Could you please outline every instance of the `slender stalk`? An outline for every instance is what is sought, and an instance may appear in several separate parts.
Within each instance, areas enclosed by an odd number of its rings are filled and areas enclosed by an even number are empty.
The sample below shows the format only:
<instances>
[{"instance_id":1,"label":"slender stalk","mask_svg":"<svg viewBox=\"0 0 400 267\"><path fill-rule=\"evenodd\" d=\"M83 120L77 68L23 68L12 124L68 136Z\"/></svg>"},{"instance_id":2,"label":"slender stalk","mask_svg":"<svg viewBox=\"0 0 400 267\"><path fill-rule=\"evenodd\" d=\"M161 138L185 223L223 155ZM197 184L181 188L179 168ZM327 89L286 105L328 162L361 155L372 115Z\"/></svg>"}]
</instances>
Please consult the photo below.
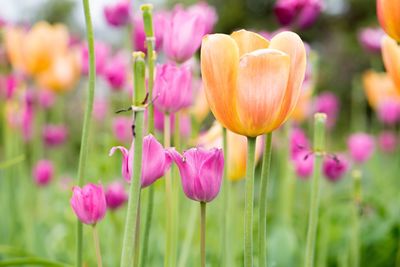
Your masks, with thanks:
<instances>
[{"instance_id":1,"label":"slender stalk","mask_svg":"<svg viewBox=\"0 0 400 267\"><path fill-rule=\"evenodd\" d=\"M171 180L172 186L172 201L171 205L172 209L172 217L171 222L172 226L171 259L171 266L176 266L177 258L178 242L179 220L179 196L180 198L179 190L180 184L179 175L179 171L176 165L174 165L171 172L172 176ZM181 113L177 112L173 115L175 116L174 124L173 141L173 145L176 149L181 150L180 122L180 114Z\"/></svg>"},{"instance_id":2,"label":"slender stalk","mask_svg":"<svg viewBox=\"0 0 400 267\"><path fill-rule=\"evenodd\" d=\"M255 152L256 138L248 137L247 159L246 168L246 176L245 197L245 201L244 236L244 267L253 267L253 213L254 191L254 184L255 162Z\"/></svg>"},{"instance_id":3,"label":"slender stalk","mask_svg":"<svg viewBox=\"0 0 400 267\"><path fill-rule=\"evenodd\" d=\"M127 213L125 226L120 267L131 267L133 263L133 256L139 248L135 243L136 235L136 229L135 225L137 221L139 203L141 186L140 181L142 169L141 162L142 158L144 126L144 109L137 108L134 112L134 123L135 127L134 144L133 173L130 187ZM134 63L134 87L136 91L134 95L133 104L140 106L145 98L145 67L144 54L140 52L133 53Z\"/></svg>"},{"instance_id":4,"label":"slender stalk","mask_svg":"<svg viewBox=\"0 0 400 267\"><path fill-rule=\"evenodd\" d=\"M170 266L171 261L172 239L172 226L173 228L172 221L172 194L171 173L170 169L165 175L165 183L166 205L166 242L165 251L164 266L166 267ZM170 114L165 114L164 121L164 147L166 148L170 147L171 137L171 133Z\"/></svg>"},{"instance_id":5,"label":"slender stalk","mask_svg":"<svg viewBox=\"0 0 400 267\"><path fill-rule=\"evenodd\" d=\"M138 249L140 246L140 236L141 212L141 200L140 196L141 192L139 194L139 201L137 215L136 219L135 232L135 248L138 248L133 251L134 255L133 266L139 266L140 252L140 250Z\"/></svg>"},{"instance_id":6,"label":"slender stalk","mask_svg":"<svg viewBox=\"0 0 400 267\"><path fill-rule=\"evenodd\" d=\"M154 195L154 186L150 186L148 190L148 198L147 205L145 222L144 227L144 233L142 249L141 256L141 261L140 266L143 267L147 266L147 262L148 246L150 233L152 218L153 211Z\"/></svg>"},{"instance_id":7,"label":"slender stalk","mask_svg":"<svg viewBox=\"0 0 400 267\"><path fill-rule=\"evenodd\" d=\"M78 185L81 186L84 184L84 179L85 171L88 149L88 140L92 114L94 97L95 89L95 83L96 75L95 64L94 41L94 36L91 18L89 0L82 0L83 2L84 11L86 28L86 34L88 46L89 56L89 85L85 112L84 117L82 132L80 153L78 169ZM77 219L77 237L76 266L81 267L82 265L82 249L83 245L82 234L83 230L82 223Z\"/></svg>"},{"instance_id":8,"label":"slender stalk","mask_svg":"<svg viewBox=\"0 0 400 267\"><path fill-rule=\"evenodd\" d=\"M225 161L224 167L223 182L222 196L223 198L222 204L221 221L222 234L221 243L221 260L222 266L229 266L228 263L229 248L228 250L229 243L228 239L229 237L228 226L228 222L227 218L230 218L228 213L229 209L228 207L229 203L229 184L230 182L227 177L228 167L228 151L227 132L226 128L223 128L223 150Z\"/></svg>"},{"instance_id":9,"label":"slender stalk","mask_svg":"<svg viewBox=\"0 0 400 267\"><path fill-rule=\"evenodd\" d=\"M201 254L201 267L205 267L206 265L206 203L204 202L200 202L200 206L201 222Z\"/></svg>"},{"instance_id":10,"label":"slender stalk","mask_svg":"<svg viewBox=\"0 0 400 267\"><path fill-rule=\"evenodd\" d=\"M93 238L95 247L97 263L98 267L102 267L102 263L101 252L99 239L98 235L98 231L96 225L93 225Z\"/></svg>"},{"instance_id":11,"label":"slender stalk","mask_svg":"<svg viewBox=\"0 0 400 267\"><path fill-rule=\"evenodd\" d=\"M352 216L353 222L352 220L353 227L351 239L351 252L350 250L351 256L350 258L351 262L351 266L357 267L360 266L360 224L359 211L359 207L361 200L361 182L362 174L360 170L356 169L352 171L353 189L353 195L354 201L352 211Z\"/></svg>"},{"instance_id":12,"label":"slender stalk","mask_svg":"<svg viewBox=\"0 0 400 267\"><path fill-rule=\"evenodd\" d=\"M269 181L272 149L272 133L268 133L266 136L265 145L265 149L263 157L261 177L260 193L259 200L260 201L259 208L259 267L265 267L267 264L267 250L266 246L267 210L267 201L268 197L267 197Z\"/></svg>"},{"instance_id":13,"label":"slender stalk","mask_svg":"<svg viewBox=\"0 0 400 267\"><path fill-rule=\"evenodd\" d=\"M314 267L314 259L315 245L316 235L318 223L319 201L320 197L320 175L322 163L323 156L325 149L325 133L326 115L322 113L316 113L314 120L314 151L315 155L314 166L314 170L311 187L310 204L309 218L308 227L306 247L305 258L305 267Z\"/></svg>"}]
</instances>

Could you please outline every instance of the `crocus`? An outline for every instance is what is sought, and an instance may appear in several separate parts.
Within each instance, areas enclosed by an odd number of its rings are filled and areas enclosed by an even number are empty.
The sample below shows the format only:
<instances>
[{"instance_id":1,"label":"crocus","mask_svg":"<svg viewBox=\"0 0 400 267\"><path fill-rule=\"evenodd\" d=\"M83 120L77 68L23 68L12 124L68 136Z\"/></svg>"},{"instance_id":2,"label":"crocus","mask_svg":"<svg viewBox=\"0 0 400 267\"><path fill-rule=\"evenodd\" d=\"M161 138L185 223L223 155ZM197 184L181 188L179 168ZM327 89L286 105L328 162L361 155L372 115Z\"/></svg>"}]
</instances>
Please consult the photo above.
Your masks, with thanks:
<instances>
[{"instance_id":1,"label":"crocus","mask_svg":"<svg viewBox=\"0 0 400 267\"><path fill-rule=\"evenodd\" d=\"M128 117L120 116L118 116L113 118L112 125L112 129L114 137L119 141L122 142L130 141L132 138L132 130L131 126L132 124L132 120Z\"/></svg>"},{"instance_id":2,"label":"crocus","mask_svg":"<svg viewBox=\"0 0 400 267\"><path fill-rule=\"evenodd\" d=\"M400 47L396 42L396 41L386 36L385 36L382 41L382 54L385 67L388 73L395 85L398 92L400 92ZM399 6L399 12L400 10L400 3Z\"/></svg>"},{"instance_id":3,"label":"crocus","mask_svg":"<svg viewBox=\"0 0 400 267\"><path fill-rule=\"evenodd\" d=\"M380 150L386 153L392 153L396 151L397 141L397 139L396 134L390 131L384 131L378 135L378 143Z\"/></svg>"},{"instance_id":4,"label":"crocus","mask_svg":"<svg viewBox=\"0 0 400 267\"><path fill-rule=\"evenodd\" d=\"M360 30L358 34L358 38L359 42L365 50L371 53L379 53L381 50L381 41L385 34L383 30L381 28L377 28L367 27L369 28L364 28Z\"/></svg>"},{"instance_id":5,"label":"crocus","mask_svg":"<svg viewBox=\"0 0 400 267\"><path fill-rule=\"evenodd\" d=\"M109 46L105 43L98 41L96 41L94 45L95 59L95 63L96 73L98 74L102 74L104 69L106 65L106 63L110 55L110 50ZM83 44L81 48L81 59L82 73L86 75L88 74L89 66L89 53L87 44Z\"/></svg>"},{"instance_id":6,"label":"crocus","mask_svg":"<svg viewBox=\"0 0 400 267\"><path fill-rule=\"evenodd\" d=\"M397 0L377 0L377 15L381 26L390 37L400 42L400 2Z\"/></svg>"},{"instance_id":7,"label":"crocus","mask_svg":"<svg viewBox=\"0 0 400 267\"><path fill-rule=\"evenodd\" d=\"M49 146L55 146L63 144L66 140L68 135L68 131L67 127L63 125L58 125L50 124L44 126L42 134L43 138L45 144Z\"/></svg>"},{"instance_id":8,"label":"crocus","mask_svg":"<svg viewBox=\"0 0 400 267\"><path fill-rule=\"evenodd\" d=\"M174 9L165 26L163 41L163 49L167 57L173 61L181 63L186 61L191 58L200 46L202 37L206 34L206 28L207 26L202 14L186 10L178 4Z\"/></svg>"},{"instance_id":9,"label":"crocus","mask_svg":"<svg viewBox=\"0 0 400 267\"><path fill-rule=\"evenodd\" d=\"M71 206L79 220L83 223L89 225L94 225L102 219L105 215L107 207L105 194L102 185L97 185L90 183L81 188L77 186L73 186L73 194L70 200Z\"/></svg>"},{"instance_id":10,"label":"crocus","mask_svg":"<svg viewBox=\"0 0 400 267\"><path fill-rule=\"evenodd\" d=\"M163 176L170 167L172 163L172 160L169 154L156 139L155 137L150 134L143 138L142 172L141 177L141 187L144 188L150 185ZM115 150L119 149L123 155L122 164L122 175L127 182L130 182L131 180L133 168L133 153L134 149L133 142L129 151L124 147L120 146L114 147L111 149L109 154L110 156L114 154Z\"/></svg>"},{"instance_id":11,"label":"crocus","mask_svg":"<svg viewBox=\"0 0 400 267\"><path fill-rule=\"evenodd\" d=\"M323 164L323 173L325 177L329 180L333 182L340 180L347 171L349 167L348 164L347 160L344 156L340 155L337 155L333 157L327 156L329 157L325 157Z\"/></svg>"},{"instance_id":12,"label":"crocus","mask_svg":"<svg viewBox=\"0 0 400 267\"><path fill-rule=\"evenodd\" d=\"M357 133L350 136L347 141L347 144L351 157L354 161L355 162L359 164L363 163L369 159L372 155L374 151L374 146L375 146L373 137L365 133Z\"/></svg>"},{"instance_id":13,"label":"crocus","mask_svg":"<svg viewBox=\"0 0 400 267\"><path fill-rule=\"evenodd\" d=\"M168 149L179 170L181 178L183 190L186 196L194 201L205 202L210 202L217 196L220 190L223 174L224 158L222 150L216 148L209 150L201 148L191 148L183 153L182 155L174 149Z\"/></svg>"},{"instance_id":14,"label":"crocus","mask_svg":"<svg viewBox=\"0 0 400 267\"><path fill-rule=\"evenodd\" d=\"M293 162L297 176L303 179L309 178L312 174L314 165L314 155L311 153L307 151L301 151L297 156Z\"/></svg>"},{"instance_id":15,"label":"crocus","mask_svg":"<svg viewBox=\"0 0 400 267\"><path fill-rule=\"evenodd\" d=\"M389 125L393 125L397 123L399 121L400 117L400 102L395 100L390 100L388 99L379 104L378 107L377 111L378 119L385 124Z\"/></svg>"},{"instance_id":16,"label":"crocus","mask_svg":"<svg viewBox=\"0 0 400 267\"><path fill-rule=\"evenodd\" d=\"M336 95L330 92L324 92L317 97L315 103L315 112L324 113L327 115L327 127L330 128L334 127L338 115L339 109L339 101Z\"/></svg>"},{"instance_id":17,"label":"crocus","mask_svg":"<svg viewBox=\"0 0 400 267\"><path fill-rule=\"evenodd\" d=\"M118 209L120 207L126 202L128 198L128 194L126 192L124 186L119 182L118 181L111 183L107 188L105 194L106 199L107 207L112 210Z\"/></svg>"},{"instance_id":18,"label":"crocus","mask_svg":"<svg viewBox=\"0 0 400 267\"><path fill-rule=\"evenodd\" d=\"M104 15L109 25L115 27L125 26L129 22L130 16L130 1L126 0L120 0L116 2L109 5L105 6L104 11Z\"/></svg>"},{"instance_id":19,"label":"crocus","mask_svg":"<svg viewBox=\"0 0 400 267\"><path fill-rule=\"evenodd\" d=\"M188 8L188 12L192 14L194 16L200 16L202 19L205 26L204 34L210 34L213 30L214 26L218 19L218 16L214 7L209 5L205 1L201 1L193 5Z\"/></svg>"},{"instance_id":20,"label":"crocus","mask_svg":"<svg viewBox=\"0 0 400 267\"><path fill-rule=\"evenodd\" d=\"M300 27L301 29L305 29L312 26L318 17L322 9L322 0L278 0L275 5L274 10L276 16L280 24L284 26L293 25Z\"/></svg>"},{"instance_id":21,"label":"crocus","mask_svg":"<svg viewBox=\"0 0 400 267\"><path fill-rule=\"evenodd\" d=\"M201 68L204 87L210 108L217 120L226 128L236 133L250 137L254 137L273 131L286 121L295 107L301 91L301 86L305 75L306 63L306 52L303 42L297 34L290 32L283 32L278 34L269 41L257 34L249 31L241 30L228 35L222 34L209 35L203 39L201 54Z\"/></svg>"},{"instance_id":22,"label":"crocus","mask_svg":"<svg viewBox=\"0 0 400 267\"><path fill-rule=\"evenodd\" d=\"M54 174L54 169L53 164L51 161L47 160L41 160L36 163L36 164L33 170L33 176L35 183L39 186L45 186L49 184L53 178Z\"/></svg>"},{"instance_id":23,"label":"crocus","mask_svg":"<svg viewBox=\"0 0 400 267\"><path fill-rule=\"evenodd\" d=\"M111 59L110 59L106 66L104 70L104 74L103 74L106 80L110 86L113 90L118 90L122 89L125 84L127 77L128 62L126 60L126 56L125 58L122 54L118 54Z\"/></svg>"},{"instance_id":24,"label":"crocus","mask_svg":"<svg viewBox=\"0 0 400 267\"><path fill-rule=\"evenodd\" d=\"M153 99L155 99L154 104L156 108L165 113L173 113L185 107L188 107L191 103L193 95L192 90L192 75L189 67L185 65L181 66L177 66L173 64L167 63L169 64L157 65L156 74L153 91Z\"/></svg>"}]
</instances>

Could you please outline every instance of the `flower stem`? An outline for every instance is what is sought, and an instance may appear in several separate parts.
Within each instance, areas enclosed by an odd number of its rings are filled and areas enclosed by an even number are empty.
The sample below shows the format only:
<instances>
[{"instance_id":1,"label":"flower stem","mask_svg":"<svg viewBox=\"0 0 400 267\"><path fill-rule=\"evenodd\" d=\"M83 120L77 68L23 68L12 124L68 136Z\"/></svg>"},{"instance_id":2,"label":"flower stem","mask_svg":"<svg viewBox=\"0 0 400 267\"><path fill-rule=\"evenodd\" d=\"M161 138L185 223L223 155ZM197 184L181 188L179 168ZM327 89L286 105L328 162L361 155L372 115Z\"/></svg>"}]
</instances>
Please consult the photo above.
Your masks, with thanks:
<instances>
[{"instance_id":1,"label":"flower stem","mask_svg":"<svg viewBox=\"0 0 400 267\"><path fill-rule=\"evenodd\" d=\"M95 64L94 41L94 36L91 18L89 0L83 0L84 13L85 17L86 31L89 55L89 85L85 112L84 117L81 140L81 145L79 161L78 168L78 185L82 186L84 182L85 171L88 149L88 140L91 121L95 89L95 83L96 75ZM83 230L82 223L77 219L77 239L76 266L81 267L82 265L82 249L83 245L82 234Z\"/></svg>"},{"instance_id":2,"label":"flower stem","mask_svg":"<svg viewBox=\"0 0 400 267\"><path fill-rule=\"evenodd\" d=\"M151 226L153 209L154 197L154 186L150 186L148 190L148 200L147 205L145 222L144 227L144 234L142 250L141 257L141 262L140 266L143 267L147 266L148 243L150 234L150 230Z\"/></svg>"},{"instance_id":3,"label":"flower stem","mask_svg":"<svg viewBox=\"0 0 400 267\"><path fill-rule=\"evenodd\" d=\"M143 141L144 115L143 110L134 111L134 122L135 128L134 143L133 174L130 187L127 213L124 232L123 245L121 259L121 267L131 267L133 263L133 259L134 255L139 248L135 242L137 233L135 227L137 220L141 186L140 182L142 169L141 163L142 159ZM138 106L142 104L145 97L145 67L144 54L140 52L133 53L134 61L134 86L135 90L134 95L133 104Z\"/></svg>"},{"instance_id":4,"label":"flower stem","mask_svg":"<svg viewBox=\"0 0 400 267\"><path fill-rule=\"evenodd\" d=\"M225 160L224 168L223 181L222 197L223 197L222 205L221 220L222 235L221 242L221 266L228 266L229 245L230 244L228 239L229 237L228 222L227 218L230 218L228 213L229 209L229 190L230 182L227 177L228 167L228 161L229 160ZM228 153L227 132L226 128L223 128L223 147L224 159L228 159Z\"/></svg>"},{"instance_id":5,"label":"flower stem","mask_svg":"<svg viewBox=\"0 0 400 267\"><path fill-rule=\"evenodd\" d=\"M314 170L311 187L310 204L309 218L308 227L306 247L305 258L305 267L314 267L314 256L316 235L318 223L319 202L320 196L320 175L322 163L323 156L325 149L325 133L326 115L322 113L316 113L314 120L314 154L315 152Z\"/></svg>"},{"instance_id":6,"label":"flower stem","mask_svg":"<svg viewBox=\"0 0 400 267\"><path fill-rule=\"evenodd\" d=\"M248 137L247 159L246 168L246 175L245 198L245 203L244 234L244 267L253 267L253 213L254 191L254 183L255 161L255 150L256 138Z\"/></svg>"},{"instance_id":7,"label":"flower stem","mask_svg":"<svg viewBox=\"0 0 400 267\"><path fill-rule=\"evenodd\" d=\"M172 171L168 170L165 175L165 183L166 205L166 242L165 251L164 266L169 267L171 262L172 238L172 233L173 235L172 229L173 225L172 224L172 195L171 172ZM170 147L171 141L171 133L170 114L166 113L164 119L164 147L166 148Z\"/></svg>"},{"instance_id":8,"label":"flower stem","mask_svg":"<svg viewBox=\"0 0 400 267\"><path fill-rule=\"evenodd\" d=\"M206 223L206 203L204 202L200 202L201 224L201 267L205 267L206 265Z\"/></svg>"},{"instance_id":9,"label":"flower stem","mask_svg":"<svg viewBox=\"0 0 400 267\"><path fill-rule=\"evenodd\" d=\"M259 202L260 200L259 209L259 267L265 267L267 264L267 254L266 242L266 238L267 206L267 197L269 181L272 149L271 140L272 142L272 133L266 134L265 149L263 157L261 177L260 193Z\"/></svg>"},{"instance_id":10,"label":"flower stem","mask_svg":"<svg viewBox=\"0 0 400 267\"><path fill-rule=\"evenodd\" d=\"M98 231L96 225L93 225L93 238L95 247L97 262L98 267L102 267L102 263L101 252L99 239L98 235Z\"/></svg>"},{"instance_id":11,"label":"flower stem","mask_svg":"<svg viewBox=\"0 0 400 267\"><path fill-rule=\"evenodd\" d=\"M353 222L353 227L351 239L351 252L350 250L351 256L350 258L351 262L351 266L357 267L360 266L360 240L359 242L360 234L360 228L359 211L359 207L361 200L361 182L362 174L360 170L356 169L352 171L353 189L353 195L354 201L352 211Z\"/></svg>"}]
</instances>

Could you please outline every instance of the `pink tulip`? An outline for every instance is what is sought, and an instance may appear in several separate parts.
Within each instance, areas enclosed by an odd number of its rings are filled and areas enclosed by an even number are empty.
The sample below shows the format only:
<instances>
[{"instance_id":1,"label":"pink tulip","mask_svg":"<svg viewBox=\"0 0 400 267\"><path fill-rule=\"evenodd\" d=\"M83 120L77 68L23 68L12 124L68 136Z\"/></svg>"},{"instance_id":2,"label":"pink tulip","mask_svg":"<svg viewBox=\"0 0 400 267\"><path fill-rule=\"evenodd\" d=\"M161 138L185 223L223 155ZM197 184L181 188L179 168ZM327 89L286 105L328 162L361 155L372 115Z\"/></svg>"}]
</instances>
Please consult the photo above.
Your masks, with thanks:
<instances>
[{"instance_id":1,"label":"pink tulip","mask_svg":"<svg viewBox=\"0 0 400 267\"><path fill-rule=\"evenodd\" d=\"M220 190L222 179L224 163L224 158L222 150L216 148L209 150L201 148L192 148L184 152L183 156L179 154L173 147L169 152L173 158L178 167L180 172L183 190L187 197L193 200L201 202L210 202L217 196Z\"/></svg>"},{"instance_id":2,"label":"pink tulip","mask_svg":"<svg viewBox=\"0 0 400 267\"><path fill-rule=\"evenodd\" d=\"M22 134L25 142L27 142L31 140L33 135L33 125L34 115L33 98L32 91L28 90L25 95L24 103L23 105L21 121L22 123Z\"/></svg>"},{"instance_id":3,"label":"pink tulip","mask_svg":"<svg viewBox=\"0 0 400 267\"><path fill-rule=\"evenodd\" d=\"M374 53L379 53L381 50L381 41L385 34L385 32L379 27L374 28L370 27L368 28L364 28L359 31L358 38L359 42L367 52Z\"/></svg>"},{"instance_id":4,"label":"pink tulip","mask_svg":"<svg viewBox=\"0 0 400 267\"><path fill-rule=\"evenodd\" d=\"M162 65L157 65L156 72L153 95L153 99L155 99L154 104L156 108L165 113L172 113L176 112L181 109L187 107L191 104L193 96L192 87L192 75L189 67L184 65L179 67L173 64L164 64Z\"/></svg>"},{"instance_id":5,"label":"pink tulip","mask_svg":"<svg viewBox=\"0 0 400 267\"><path fill-rule=\"evenodd\" d=\"M208 3L204 1L201 1L193 5L188 8L188 12L192 14L194 16L199 16L202 18L203 22L205 25L205 29L204 34L209 34L213 32L213 29L218 19L218 16L216 11L214 7L209 5L208 4Z\"/></svg>"},{"instance_id":6,"label":"pink tulip","mask_svg":"<svg viewBox=\"0 0 400 267\"><path fill-rule=\"evenodd\" d=\"M130 15L130 1L126 0L120 0L115 3L105 6L104 11L104 15L109 25L115 27L119 27L127 25L129 23Z\"/></svg>"},{"instance_id":7,"label":"pink tulip","mask_svg":"<svg viewBox=\"0 0 400 267\"><path fill-rule=\"evenodd\" d=\"M341 155L337 155L334 157L325 157L323 164L323 173L325 177L329 180L333 182L340 180L347 171L349 167L347 159L343 156Z\"/></svg>"},{"instance_id":8,"label":"pink tulip","mask_svg":"<svg viewBox=\"0 0 400 267\"><path fill-rule=\"evenodd\" d=\"M33 170L33 176L35 183L39 186L45 186L49 184L53 178L54 174L54 168L52 162L48 160L41 160L36 163L36 164Z\"/></svg>"},{"instance_id":9,"label":"pink tulip","mask_svg":"<svg viewBox=\"0 0 400 267\"><path fill-rule=\"evenodd\" d=\"M312 175L314 166L314 155L311 153L307 151L301 151L297 156L294 161L295 173L296 171L297 176L304 179L308 178Z\"/></svg>"},{"instance_id":10,"label":"pink tulip","mask_svg":"<svg viewBox=\"0 0 400 267\"><path fill-rule=\"evenodd\" d=\"M395 125L400 119L400 104L398 101L392 100L385 100L378 104L377 113L378 119L383 123L387 125Z\"/></svg>"},{"instance_id":11,"label":"pink tulip","mask_svg":"<svg viewBox=\"0 0 400 267\"><path fill-rule=\"evenodd\" d=\"M106 66L105 66L103 75L110 86L113 90L118 90L122 89L125 84L127 76L128 63L125 56L121 54L118 54L111 59L110 59Z\"/></svg>"},{"instance_id":12,"label":"pink tulip","mask_svg":"<svg viewBox=\"0 0 400 267\"><path fill-rule=\"evenodd\" d=\"M66 126L62 125L54 125L50 124L44 126L42 134L43 138L45 144L49 146L57 146L62 144L66 141L68 134L68 130Z\"/></svg>"},{"instance_id":13,"label":"pink tulip","mask_svg":"<svg viewBox=\"0 0 400 267\"><path fill-rule=\"evenodd\" d=\"M200 46L203 37L206 33L206 29L207 25L202 15L192 12L188 10L184 10L182 6L176 5L167 23L164 31L163 42L164 51L167 57L172 60L179 63L185 62L192 57Z\"/></svg>"},{"instance_id":14,"label":"pink tulip","mask_svg":"<svg viewBox=\"0 0 400 267\"><path fill-rule=\"evenodd\" d=\"M355 162L360 164L363 163L369 159L372 155L374 151L374 146L375 146L373 137L365 133L357 133L352 135L348 138L347 143L350 154L352 158Z\"/></svg>"},{"instance_id":15,"label":"pink tulip","mask_svg":"<svg viewBox=\"0 0 400 267\"><path fill-rule=\"evenodd\" d=\"M304 151L310 151L310 143L305 133L304 132L301 128L293 128L290 138L290 145L291 159L296 159L298 155Z\"/></svg>"},{"instance_id":16,"label":"pink tulip","mask_svg":"<svg viewBox=\"0 0 400 267\"><path fill-rule=\"evenodd\" d=\"M322 8L322 0L278 0L275 5L274 10L276 16L280 24L284 26L292 25L297 26L302 29L306 29L313 25L316 20L321 12Z\"/></svg>"},{"instance_id":17,"label":"pink tulip","mask_svg":"<svg viewBox=\"0 0 400 267\"><path fill-rule=\"evenodd\" d=\"M109 185L106 190L105 195L106 199L107 207L112 210L118 209L120 207L128 200L128 195L126 192L124 187L120 182L116 181Z\"/></svg>"},{"instance_id":18,"label":"pink tulip","mask_svg":"<svg viewBox=\"0 0 400 267\"><path fill-rule=\"evenodd\" d=\"M107 209L106 200L105 194L102 185L96 185L90 183L81 188L77 186L73 186L73 194L70 200L71 206L75 213L78 218L82 223L90 225L94 225L102 219L104 218Z\"/></svg>"},{"instance_id":19,"label":"pink tulip","mask_svg":"<svg viewBox=\"0 0 400 267\"><path fill-rule=\"evenodd\" d=\"M396 151L397 143L397 139L396 134L390 131L385 131L381 133L380 133L378 137L378 141L379 147L383 152L388 153L392 153Z\"/></svg>"},{"instance_id":20,"label":"pink tulip","mask_svg":"<svg viewBox=\"0 0 400 267\"><path fill-rule=\"evenodd\" d=\"M113 133L115 137L119 142L123 142L130 141L132 138L132 129L131 124L132 126L132 121L130 118L122 116L118 116L114 118L113 117L112 125Z\"/></svg>"},{"instance_id":21,"label":"pink tulip","mask_svg":"<svg viewBox=\"0 0 400 267\"><path fill-rule=\"evenodd\" d=\"M96 73L98 74L102 74L107 62L110 53L110 49L107 44L106 44L102 42L96 41L94 46L95 50L95 57ZM88 48L86 44L83 44L81 48L81 69L83 74L86 75L88 74L89 66L89 57Z\"/></svg>"},{"instance_id":22,"label":"pink tulip","mask_svg":"<svg viewBox=\"0 0 400 267\"><path fill-rule=\"evenodd\" d=\"M10 99L13 97L14 93L18 87L20 82L20 79L15 75L10 74L10 75L7 76L5 82L5 95L6 99Z\"/></svg>"},{"instance_id":23,"label":"pink tulip","mask_svg":"<svg viewBox=\"0 0 400 267\"><path fill-rule=\"evenodd\" d=\"M37 99L40 106L45 109L49 109L50 108L54 105L55 101L55 95L53 91L45 89L41 89L43 90L39 90L38 93Z\"/></svg>"},{"instance_id":24,"label":"pink tulip","mask_svg":"<svg viewBox=\"0 0 400 267\"><path fill-rule=\"evenodd\" d=\"M154 183L157 179L161 178L170 167L172 163L172 160L169 154L156 139L155 137L150 134L143 139L142 171L141 178L141 187L144 188ZM133 156L134 148L133 143L129 151L124 147L120 146L114 147L110 150L109 156L112 156L117 149L119 149L123 155L122 164L122 175L128 183L131 181L133 166Z\"/></svg>"},{"instance_id":25,"label":"pink tulip","mask_svg":"<svg viewBox=\"0 0 400 267\"><path fill-rule=\"evenodd\" d=\"M93 111L93 116L95 120L100 122L104 120L106 116L108 107L108 103L106 99L102 98L97 98L94 100Z\"/></svg>"},{"instance_id":26,"label":"pink tulip","mask_svg":"<svg viewBox=\"0 0 400 267\"><path fill-rule=\"evenodd\" d=\"M332 128L335 126L340 107L339 105L339 101L336 95L330 92L324 92L317 97L315 104L315 112L324 113L327 115L327 126L328 128Z\"/></svg>"}]
</instances>

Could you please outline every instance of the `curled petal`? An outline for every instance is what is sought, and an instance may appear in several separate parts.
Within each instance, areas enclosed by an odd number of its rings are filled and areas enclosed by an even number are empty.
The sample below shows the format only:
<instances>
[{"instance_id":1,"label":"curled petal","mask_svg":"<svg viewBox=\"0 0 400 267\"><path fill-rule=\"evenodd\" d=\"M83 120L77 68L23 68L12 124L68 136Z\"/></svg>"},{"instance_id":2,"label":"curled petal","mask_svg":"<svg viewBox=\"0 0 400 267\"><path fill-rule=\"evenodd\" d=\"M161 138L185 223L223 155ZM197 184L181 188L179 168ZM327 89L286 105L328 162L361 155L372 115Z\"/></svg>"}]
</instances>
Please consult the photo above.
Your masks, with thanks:
<instances>
[{"instance_id":1,"label":"curled petal","mask_svg":"<svg viewBox=\"0 0 400 267\"><path fill-rule=\"evenodd\" d=\"M235 41L239 49L239 55L241 58L244 54L252 52L256 50L268 48L269 44L269 41L265 39L265 38L258 34L250 31L243 30L239 30L232 33L231 36Z\"/></svg>"}]
</instances>

